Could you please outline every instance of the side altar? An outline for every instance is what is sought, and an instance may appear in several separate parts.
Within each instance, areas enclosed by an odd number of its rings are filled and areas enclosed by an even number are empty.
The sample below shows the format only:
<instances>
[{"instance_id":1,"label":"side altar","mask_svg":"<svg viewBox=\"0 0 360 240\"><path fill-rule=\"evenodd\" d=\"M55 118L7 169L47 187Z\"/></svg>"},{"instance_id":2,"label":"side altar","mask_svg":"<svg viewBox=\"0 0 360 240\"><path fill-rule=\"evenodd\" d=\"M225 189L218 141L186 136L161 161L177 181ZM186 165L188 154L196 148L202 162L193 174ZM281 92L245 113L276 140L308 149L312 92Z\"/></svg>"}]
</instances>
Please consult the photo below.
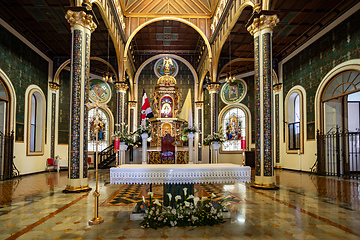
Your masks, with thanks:
<instances>
[{"instance_id":1,"label":"side altar","mask_svg":"<svg viewBox=\"0 0 360 240\"><path fill-rule=\"evenodd\" d=\"M163 61L164 71L165 75L162 76L158 79L153 96L152 108L153 110L154 118L148 119L152 127L151 136L152 142L151 140L150 147L152 148L161 147L161 142L162 138L168 134L172 137L174 137L174 141L176 146L182 146L181 135L181 131L185 120L178 118L178 114L180 109L181 94L179 91L178 86L174 77L170 75L170 67L172 64L172 60L166 57Z\"/></svg>"}]
</instances>

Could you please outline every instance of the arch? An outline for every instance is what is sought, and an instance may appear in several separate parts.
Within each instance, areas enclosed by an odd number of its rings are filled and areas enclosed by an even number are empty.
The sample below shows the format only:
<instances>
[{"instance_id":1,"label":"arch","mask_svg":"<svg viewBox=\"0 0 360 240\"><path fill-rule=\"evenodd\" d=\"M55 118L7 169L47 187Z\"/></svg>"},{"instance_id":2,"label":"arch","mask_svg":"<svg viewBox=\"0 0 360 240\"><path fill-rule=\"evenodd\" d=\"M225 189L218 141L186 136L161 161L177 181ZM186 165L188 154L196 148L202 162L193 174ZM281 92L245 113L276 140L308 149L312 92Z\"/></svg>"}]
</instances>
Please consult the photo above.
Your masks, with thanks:
<instances>
[{"instance_id":1,"label":"arch","mask_svg":"<svg viewBox=\"0 0 360 240\"><path fill-rule=\"evenodd\" d=\"M342 63L336 66L327 73L320 83L317 89L315 97L315 129L322 131L323 126L321 125L322 121L321 112L321 101L322 95L329 82L337 75L341 73L341 72L354 70L355 71L360 71L360 59L352 59L354 60L349 60Z\"/></svg>"},{"instance_id":2,"label":"arch","mask_svg":"<svg viewBox=\"0 0 360 240\"><path fill-rule=\"evenodd\" d=\"M231 64L235 63L236 62L248 61L252 61L253 63L254 59L255 58L237 58L235 59L234 59L224 65L220 71L217 77L217 81L215 82L218 82L221 74L224 70L227 67Z\"/></svg>"},{"instance_id":3,"label":"arch","mask_svg":"<svg viewBox=\"0 0 360 240\"><path fill-rule=\"evenodd\" d=\"M300 153L304 153L304 149L305 129L305 122L307 118L306 117L306 91L303 86L297 85L292 88L289 91L286 96L285 101L285 105L284 109L285 115L285 121L288 125L289 123L289 102L292 98L294 95L292 94L298 94L300 98L300 149ZM285 135L286 149L287 153L298 153L298 150L290 150L289 147L289 130L288 126L286 127L285 128Z\"/></svg>"},{"instance_id":4,"label":"arch","mask_svg":"<svg viewBox=\"0 0 360 240\"><path fill-rule=\"evenodd\" d=\"M216 48L217 50L215 57L214 55L213 68L213 74L217 72L218 64L222 48L235 25L242 12L246 7L250 7L254 8L255 5L250 1L246 1L238 8L232 20L228 25L228 27L225 33L222 37L220 42ZM212 80L215 81L215 79Z\"/></svg>"},{"instance_id":5,"label":"arch","mask_svg":"<svg viewBox=\"0 0 360 240\"><path fill-rule=\"evenodd\" d=\"M186 24L191 27L199 33L203 39L207 47L208 52L210 60L212 57L212 53L210 44L206 36L202 31L202 30L192 23L184 19L175 17L158 17L160 18L155 18L148 21L142 24L134 30L134 31L129 37L126 43L124 51L124 59L127 59L128 48L129 48L131 42L134 37L141 29L150 24L156 22L164 20L169 20L178 21Z\"/></svg>"},{"instance_id":6,"label":"arch","mask_svg":"<svg viewBox=\"0 0 360 240\"><path fill-rule=\"evenodd\" d=\"M46 99L44 94L40 87L36 85L32 84L33 85L29 85L25 93L25 103L27 107L25 108L26 120L26 135L26 151L28 156L44 155L45 135L45 131L46 123L45 119L46 115ZM31 128L31 122L32 114L36 114L36 128L37 126L36 132L37 134L36 139L38 143L39 139L41 142L40 144L36 144L34 151L31 150L31 135L32 137ZM36 109L36 111L32 112L33 105L32 100L33 94L35 98L40 109Z\"/></svg>"},{"instance_id":7,"label":"arch","mask_svg":"<svg viewBox=\"0 0 360 240\"><path fill-rule=\"evenodd\" d=\"M106 136L108 140L107 143L111 144L111 135L114 131L114 117L112 113L109 108L105 107L99 107L99 110L103 112L108 118L108 136ZM89 107L89 111L95 109L95 107L91 107L90 109ZM88 118L88 122L90 119L91 118ZM88 135L89 137L91 136L89 135ZM90 143L89 141L88 144ZM99 151L101 151L100 149Z\"/></svg>"},{"instance_id":8,"label":"arch","mask_svg":"<svg viewBox=\"0 0 360 240\"><path fill-rule=\"evenodd\" d=\"M160 58L169 57L176 59L184 63L190 70L191 71L194 78L194 84L196 88L198 81L198 77L196 71L193 67L188 61L181 57L173 54L159 54L148 59L143 63L141 65L135 74L134 83L136 86L135 92L134 95L135 99L137 99L137 93L138 87L137 89L138 83L138 79L143 68L151 62ZM198 91L194 91L195 94L194 99L198 99ZM201 86L199 85L198 85L199 87Z\"/></svg>"},{"instance_id":9,"label":"arch","mask_svg":"<svg viewBox=\"0 0 360 240\"><path fill-rule=\"evenodd\" d=\"M117 57L118 65L119 66L120 66L121 52L120 47L116 40L117 38L115 34L112 29L111 23L110 23L108 18L107 13L109 10L108 8L107 11L104 7L102 2L104 2L105 5L108 1L91 0L91 4L96 4L102 16L102 18L106 26L112 41L115 51Z\"/></svg>"},{"instance_id":10,"label":"arch","mask_svg":"<svg viewBox=\"0 0 360 240\"><path fill-rule=\"evenodd\" d=\"M10 79L0 67L0 78L1 78L8 89L9 97L9 101L10 105L9 112L10 119L9 120L9 134L11 131L15 131L15 127L16 111L16 93L13 85Z\"/></svg>"},{"instance_id":11,"label":"arch","mask_svg":"<svg viewBox=\"0 0 360 240\"><path fill-rule=\"evenodd\" d=\"M246 135L246 148L243 150L249 150L251 142L252 142L251 135L251 113L248 107L242 103L235 103L237 104L232 104L228 105L221 110L218 117L219 127L219 129L222 124L222 120L224 116L230 109L235 108L239 108L245 113Z\"/></svg>"},{"instance_id":12,"label":"arch","mask_svg":"<svg viewBox=\"0 0 360 240\"><path fill-rule=\"evenodd\" d=\"M90 60L99 61L107 65L114 74L117 82L119 81L118 78L117 74L115 70L112 65L105 60L101 58L97 57L90 57ZM54 83L58 83L58 79L61 72L71 61L71 59L69 59L60 65L55 74L53 80Z\"/></svg>"}]
</instances>

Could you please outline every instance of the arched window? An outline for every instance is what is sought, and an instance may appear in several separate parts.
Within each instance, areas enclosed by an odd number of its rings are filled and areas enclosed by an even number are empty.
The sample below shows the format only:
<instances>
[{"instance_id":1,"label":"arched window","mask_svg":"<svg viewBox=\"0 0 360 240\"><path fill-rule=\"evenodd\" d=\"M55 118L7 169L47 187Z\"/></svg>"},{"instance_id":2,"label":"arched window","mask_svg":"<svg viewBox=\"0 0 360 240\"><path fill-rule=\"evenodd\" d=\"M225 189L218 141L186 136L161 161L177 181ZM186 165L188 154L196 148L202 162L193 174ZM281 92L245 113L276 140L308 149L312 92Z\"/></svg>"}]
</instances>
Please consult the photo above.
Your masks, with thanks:
<instances>
[{"instance_id":1,"label":"arched window","mask_svg":"<svg viewBox=\"0 0 360 240\"><path fill-rule=\"evenodd\" d=\"M231 107L226 109L222 116L221 123L221 127L225 137L226 141L222 145L222 151L229 152L246 150L247 146L246 141L247 143L247 126L248 122L247 120L247 116L245 112L242 108L238 107Z\"/></svg>"},{"instance_id":2,"label":"arched window","mask_svg":"<svg viewBox=\"0 0 360 240\"><path fill-rule=\"evenodd\" d=\"M109 145L110 139L109 122L109 118L106 112L101 109L96 110L95 108L89 110L88 125L89 127L88 132L88 152L95 152L96 150L96 140L98 140L98 149L97 149L99 152L108 147L110 144ZM96 122L100 123L99 124L99 130L97 134L97 139L96 136Z\"/></svg>"},{"instance_id":3,"label":"arched window","mask_svg":"<svg viewBox=\"0 0 360 240\"><path fill-rule=\"evenodd\" d=\"M287 124L286 132L287 146L287 153L297 153L299 149L302 154L303 152L303 118L304 120L303 113L303 98L302 87L298 86L289 92L285 101L285 109L287 109L286 116L285 116Z\"/></svg>"},{"instance_id":4,"label":"arched window","mask_svg":"<svg viewBox=\"0 0 360 240\"><path fill-rule=\"evenodd\" d=\"M300 149L300 115L301 117L300 108L300 97L298 93L294 93L290 95L288 108L289 114L288 120L289 140L289 149L292 150L296 150Z\"/></svg>"},{"instance_id":5,"label":"arched window","mask_svg":"<svg viewBox=\"0 0 360 240\"><path fill-rule=\"evenodd\" d=\"M28 109L27 132L27 155L44 155L44 147L45 125L45 97L40 88L36 86L33 85L29 86L28 101Z\"/></svg>"}]
</instances>

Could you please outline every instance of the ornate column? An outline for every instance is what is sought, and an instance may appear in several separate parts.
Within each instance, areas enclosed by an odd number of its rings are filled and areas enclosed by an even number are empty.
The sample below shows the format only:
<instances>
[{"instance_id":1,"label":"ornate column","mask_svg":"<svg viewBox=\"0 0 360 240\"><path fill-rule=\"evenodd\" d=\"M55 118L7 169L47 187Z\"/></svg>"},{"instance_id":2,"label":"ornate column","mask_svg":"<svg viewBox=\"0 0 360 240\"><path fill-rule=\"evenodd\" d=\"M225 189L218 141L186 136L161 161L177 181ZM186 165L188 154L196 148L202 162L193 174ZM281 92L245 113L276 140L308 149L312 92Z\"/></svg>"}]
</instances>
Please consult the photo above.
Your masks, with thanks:
<instances>
[{"instance_id":1,"label":"ornate column","mask_svg":"<svg viewBox=\"0 0 360 240\"><path fill-rule=\"evenodd\" d=\"M87 191L91 190L88 185L87 167L88 123L88 108L84 105L88 102L89 82L90 58L90 44L91 34L97 27L93 21L91 16L82 11L79 12L67 11L66 18L70 24L72 33L71 71L71 92L70 107L71 105L70 120L69 153L69 180L64 192L70 192Z\"/></svg>"},{"instance_id":2,"label":"ornate column","mask_svg":"<svg viewBox=\"0 0 360 240\"><path fill-rule=\"evenodd\" d=\"M209 92L210 96L210 134L214 134L213 133L218 131L218 127L217 129L218 124L218 120L217 119L219 111L218 110L218 92L220 88L220 84L213 82L211 82L209 86L207 88ZM212 158L211 149L209 146L209 163L212 163Z\"/></svg>"},{"instance_id":3,"label":"ornate column","mask_svg":"<svg viewBox=\"0 0 360 240\"><path fill-rule=\"evenodd\" d=\"M282 96L281 94L282 84L280 83L273 85L273 89L275 97L274 102L275 106L274 107L274 112L275 116L274 119L275 121L273 125L274 125L275 137L274 155L275 163L275 168L281 168L280 157L280 100Z\"/></svg>"},{"instance_id":4,"label":"ornate column","mask_svg":"<svg viewBox=\"0 0 360 240\"><path fill-rule=\"evenodd\" d=\"M262 14L259 18L255 18L252 24L247 29L254 38L254 52L255 74L255 181L253 186L258 188L271 189L277 188L274 181L273 171L274 167L273 162L272 131L273 133L272 124L272 28L280 21L276 15L268 16Z\"/></svg>"},{"instance_id":5,"label":"ornate column","mask_svg":"<svg viewBox=\"0 0 360 240\"><path fill-rule=\"evenodd\" d=\"M211 126L210 131L211 133L218 132L218 121L217 119L219 111L218 100L218 92L220 88L220 85L221 84L212 82L207 88L209 92L210 96L210 110L211 120L210 118Z\"/></svg>"},{"instance_id":6,"label":"ornate column","mask_svg":"<svg viewBox=\"0 0 360 240\"><path fill-rule=\"evenodd\" d=\"M124 122L125 120L125 100L126 102L125 96L128 86L125 82L118 82L114 84L117 91L117 123L119 124Z\"/></svg>"},{"instance_id":7,"label":"ornate column","mask_svg":"<svg viewBox=\"0 0 360 240\"><path fill-rule=\"evenodd\" d=\"M58 92L60 85L54 82L50 82L49 85L49 91L50 89L49 96L50 94L49 99L51 99L49 102L51 103L49 112L51 113L50 128L51 129L50 134L51 143L50 152L50 157L54 159L55 159L55 138L56 134L57 118L57 98ZM59 162L58 164L59 159L57 159L57 170L59 170Z\"/></svg>"},{"instance_id":8,"label":"ornate column","mask_svg":"<svg viewBox=\"0 0 360 240\"><path fill-rule=\"evenodd\" d=\"M196 105L195 120L197 127L198 125L199 133L198 131L195 135L195 163L198 163L202 161L202 147L203 131L202 127L203 107L203 102L201 101L195 103Z\"/></svg>"}]
</instances>

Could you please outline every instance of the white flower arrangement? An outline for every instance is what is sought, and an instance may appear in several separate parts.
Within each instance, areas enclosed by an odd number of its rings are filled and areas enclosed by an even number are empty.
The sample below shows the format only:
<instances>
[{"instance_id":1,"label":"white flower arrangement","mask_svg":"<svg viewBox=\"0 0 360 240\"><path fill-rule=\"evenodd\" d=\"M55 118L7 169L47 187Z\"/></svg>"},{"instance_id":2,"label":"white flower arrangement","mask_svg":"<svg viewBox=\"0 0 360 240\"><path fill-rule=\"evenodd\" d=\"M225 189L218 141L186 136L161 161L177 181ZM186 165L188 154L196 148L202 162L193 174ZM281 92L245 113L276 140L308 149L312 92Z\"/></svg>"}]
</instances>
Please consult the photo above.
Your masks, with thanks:
<instances>
[{"instance_id":1,"label":"white flower arrangement","mask_svg":"<svg viewBox=\"0 0 360 240\"><path fill-rule=\"evenodd\" d=\"M174 207L170 205L172 197L172 194L168 193L169 201L169 206L165 206L161 205L158 199L153 200L153 193L149 191L150 200L145 203L144 196L143 199L143 204L146 208L143 222L142 220L141 225L144 229L150 227L155 229L164 227L165 226L171 227L180 226L180 227L187 226L203 226L208 225L212 226L224 222L222 214L229 202L225 203L229 196L227 196L223 199L219 201L213 201L213 198L217 196L212 193L210 198L206 197L199 198L192 195L186 196L188 190L184 187L184 202L180 195L175 196L176 203Z\"/></svg>"},{"instance_id":2,"label":"white flower arrangement","mask_svg":"<svg viewBox=\"0 0 360 240\"><path fill-rule=\"evenodd\" d=\"M221 133L214 133L212 134L207 136L203 141L204 141L204 145L209 145L213 142L217 142L221 143L225 141L225 138L223 134Z\"/></svg>"},{"instance_id":3,"label":"white flower arrangement","mask_svg":"<svg viewBox=\"0 0 360 240\"><path fill-rule=\"evenodd\" d=\"M186 125L183 129L183 134L186 135L191 132L194 133L199 132L199 128L195 125L191 126Z\"/></svg>"},{"instance_id":4,"label":"white flower arrangement","mask_svg":"<svg viewBox=\"0 0 360 240\"><path fill-rule=\"evenodd\" d=\"M120 142L124 142L128 145L134 146L135 144L135 140L134 140L137 135L135 134L137 133L128 133L128 125L125 125L125 123L120 123L122 124L115 124L116 130L112 136L113 138L118 137Z\"/></svg>"},{"instance_id":5,"label":"white flower arrangement","mask_svg":"<svg viewBox=\"0 0 360 240\"><path fill-rule=\"evenodd\" d=\"M150 137L151 132L151 128L152 129L150 124L147 120L146 118L145 120L145 124L140 124L140 125L137 130L136 132L139 136L140 135L144 133L148 134Z\"/></svg>"}]
</instances>

